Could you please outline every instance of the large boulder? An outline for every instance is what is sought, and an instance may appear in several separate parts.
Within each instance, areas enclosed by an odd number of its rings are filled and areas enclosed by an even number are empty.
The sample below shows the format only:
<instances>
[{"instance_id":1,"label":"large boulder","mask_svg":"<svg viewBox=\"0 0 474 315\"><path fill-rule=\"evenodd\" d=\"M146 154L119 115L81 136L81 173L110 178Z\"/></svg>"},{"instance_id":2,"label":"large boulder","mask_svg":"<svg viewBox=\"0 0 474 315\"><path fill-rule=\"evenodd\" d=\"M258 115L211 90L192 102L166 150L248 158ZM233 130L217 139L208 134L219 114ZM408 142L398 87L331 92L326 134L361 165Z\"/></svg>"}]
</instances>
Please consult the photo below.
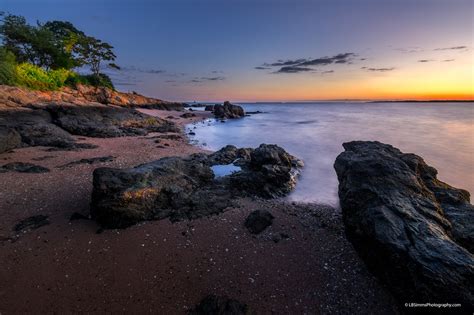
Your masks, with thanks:
<instances>
[{"instance_id":1,"label":"large boulder","mask_svg":"<svg viewBox=\"0 0 474 315\"><path fill-rule=\"evenodd\" d=\"M23 146L48 146L64 148L72 147L75 145L75 141L69 133L55 125L54 125L50 114L43 110L22 109L18 110L8 110L0 111L0 125L1 125L19 135L21 144ZM18 148L18 136L15 141Z\"/></svg>"},{"instance_id":2,"label":"large boulder","mask_svg":"<svg viewBox=\"0 0 474 315\"><path fill-rule=\"evenodd\" d=\"M299 164L289 160L297 160L279 147L264 144L256 149L239 149L229 146L211 155L196 154L186 158L169 157L128 169L100 168L96 169L93 174L93 188L91 210L91 216L105 228L123 228L144 220L160 219L168 217L172 220L192 219L219 213L228 208L236 205L235 200L240 197L247 196L255 196L266 197L279 196L289 192L294 185L294 180L290 174L296 173L292 166L296 168ZM236 159L240 159L241 170L228 176L216 177L211 167L217 165L233 163ZM253 155L259 156L262 150L275 150L279 159L261 161L263 165L256 167L257 162L252 160ZM244 185L243 181L258 181L261 185ZM269 170L266 172L254 170L263 168ZM280 178L275 181L277 171ZM287 176L281 173L287 171ZM281 166L277 163L286 163ZM263 177L258 180L256 176Z\"/></svg>"},{"instance_id":3,"label":"large boulder","mask_svg":"<svg viewBox=\"0 0 474 315\"><path fill-rule=\"evenodd\" d=\"M231 104L230 102L226 101L225 101L223 105L217 104L213 106L213 112L216 118L222 119L229 118L239 118L245 116L245 112L243 108L240 106Z\"/></svg>"},{"instance_id":4,"label":"large boulder","mask_svg":"<svg viewBox=\"0 0 474 315\"><path fill-rule=\"evenodd\" d=\"M414 154L405 154L390 145L374 142L355 141L343 144L345 151L336 158L335 167L339 181L339 195L347 237L371 270L389 287L402 304L409 302L461 303L465 309L474 305L474 260L473 256L474 216L474 208L469 202L469 192L455 188L437 179L437 170L426 164L422 158Z\"/></svg>"}]
</instances>

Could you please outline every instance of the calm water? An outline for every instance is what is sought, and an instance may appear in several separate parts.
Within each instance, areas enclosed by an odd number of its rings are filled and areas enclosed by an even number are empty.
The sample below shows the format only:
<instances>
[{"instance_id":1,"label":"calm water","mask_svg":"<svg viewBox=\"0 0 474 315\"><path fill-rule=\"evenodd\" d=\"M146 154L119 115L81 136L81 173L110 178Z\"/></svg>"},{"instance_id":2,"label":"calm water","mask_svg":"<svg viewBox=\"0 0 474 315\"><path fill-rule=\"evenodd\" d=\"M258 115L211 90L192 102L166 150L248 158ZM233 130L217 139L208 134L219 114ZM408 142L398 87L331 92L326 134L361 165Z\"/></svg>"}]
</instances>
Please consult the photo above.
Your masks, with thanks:
<instances>
[{"instance_id":1,"label":"calm water","mask_svg":"<svg viewBox=\"0 0 474 315\"><path fill-rule=\"evenodd\" d=\"M262 143L271 143L280 145L292 154L304 160L305 166L295 191L288 197L292 200L301 201L321 202L334 205L338 205L337 190L338 183L333 164L338 154L343 151L342 143L353 140L376 140L394 145L404 152L416 153L424 158L427 163L438 169L440 179L454 186L466 189L474 194L474 103L316 103L294 104L242 104L246 111L261 111L266 112L235 120L229 120L225 123L212 120L189 126L197 134L190 139L200 145L215 151L229 143L241 147L254 147Z\"/></svg>"}]
</instances>

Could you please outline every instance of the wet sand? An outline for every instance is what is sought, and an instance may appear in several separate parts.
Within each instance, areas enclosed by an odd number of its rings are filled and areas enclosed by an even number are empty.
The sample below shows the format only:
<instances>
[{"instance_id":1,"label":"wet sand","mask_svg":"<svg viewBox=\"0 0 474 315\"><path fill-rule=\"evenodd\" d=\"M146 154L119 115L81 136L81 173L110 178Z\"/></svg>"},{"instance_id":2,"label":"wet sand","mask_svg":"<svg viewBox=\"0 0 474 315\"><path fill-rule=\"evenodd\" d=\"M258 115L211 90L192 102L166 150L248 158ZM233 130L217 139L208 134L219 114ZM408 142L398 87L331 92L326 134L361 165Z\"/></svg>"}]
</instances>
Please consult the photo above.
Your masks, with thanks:
<instances>
[{"instance_id":1,"label":"wet sand","mask_svg":"<svg viewBox=\"0 0 474 315\"><path fill-rule=\"evenodd\" d=\"M172 155L183 156L203 150L188 144L186 140L163 140L155 143L157 133L142 137L131 137L103 139L76 137L80 142L95 144L99 148L79 151L49 151L43 147L17 149L13 152L0 154L0 165L12 162L29 162L49 168L52 172L39 174L13 173L0 173L0 262L0 314L37 313L137 313L184 314L207 294L226 295L245 303L257 314L315 314L340 313L363 314L396 313L393 300L368 272L344 236L340 215L337 210L319 205L288 204L281 200L240 200L240 207L209 218L172 223L167 220L145 222L124 230L111 230L101 231L95 222L88 220L68 220L75 211L88 216L92 182L92 170L98 167L129 167ZM254 209L269 209L275 217L273 225L258 236L251 235L243 225L246 216ZM50 224L17 235L12 228L22 219L38 214L49 215ZM182 112L146 110L145 112L164 117L172 115L180 125L205 118L209 113L195 111L197 116L190 119L177 118ZM113 161L93 164L80 164L64 168L57 167L84 158L110 156L116 157Z\"/></svg>"}]
</instances>

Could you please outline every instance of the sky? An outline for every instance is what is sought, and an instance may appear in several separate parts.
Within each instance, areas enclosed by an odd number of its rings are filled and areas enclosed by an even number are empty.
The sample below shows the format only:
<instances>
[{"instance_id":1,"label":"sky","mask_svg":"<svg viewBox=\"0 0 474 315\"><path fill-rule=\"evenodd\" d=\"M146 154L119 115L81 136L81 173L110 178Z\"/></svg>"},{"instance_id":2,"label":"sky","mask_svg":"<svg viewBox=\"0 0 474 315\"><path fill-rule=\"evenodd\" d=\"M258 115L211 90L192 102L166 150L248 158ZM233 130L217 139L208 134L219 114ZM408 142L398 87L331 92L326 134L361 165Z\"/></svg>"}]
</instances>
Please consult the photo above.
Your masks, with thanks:
<instances>
[{"instance_id":1,"label":"sky","mask_svg":"<svg viewBox=\"0 0 474 315\"><path fill-rule=\"evenodd\" d=\"M68 20L87 34L103 40L114 46L120 71L104 69L112 78L118 90L139 92L146 95L174 101L297 101L357 99L362 100L401 99L474 99L474 1L468 0L185 0L0 0L0 11L23 16L31 23L53 20Z\"/></svg>"}]
</instances>

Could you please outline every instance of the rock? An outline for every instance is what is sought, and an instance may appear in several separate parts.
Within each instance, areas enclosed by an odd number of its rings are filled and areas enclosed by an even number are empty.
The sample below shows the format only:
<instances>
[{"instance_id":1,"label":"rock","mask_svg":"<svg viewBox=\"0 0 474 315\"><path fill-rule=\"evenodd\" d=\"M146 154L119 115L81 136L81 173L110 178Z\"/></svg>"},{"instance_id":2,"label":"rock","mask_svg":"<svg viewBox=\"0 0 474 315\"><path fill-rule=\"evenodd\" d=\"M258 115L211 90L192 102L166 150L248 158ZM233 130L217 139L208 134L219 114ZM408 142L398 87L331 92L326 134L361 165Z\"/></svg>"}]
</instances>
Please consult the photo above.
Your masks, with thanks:
<instances>
[{"instance_id":1,"label":"rock","mask_svg":"<svg viewBox=\"0 0 474 315\"><path fill-rule=\"evenodd\" d=\"M250 152L250 160L242 166L247 172L239 172L230 176L231 184L234 189L251 195L255 195L265 198L273 198L286 195L295 187L297 177L299 174L299 170L303 165L302 161L289 154L283 149L275 145L262 144L256 149Z\"/></svg>"},{"instance_id":2,"label":"rock","mask_svg":"<svg viewBox=\"0 0 474 315\"><path fill-rule=\"evenodd\" d=\"M189 118L196 117L196 114L192 113L191 113L187 112L189 113L185 113L179 116L182 118Z\"/></svg>"},{"instance_id":3,"label":"rock","mask_svg":"<svg viewBox=\"0 0 474 315\"><path fill-rule=\"evenodd\" d=\"M98 168L93 172L93 188L91 210L91 216L104 228L124 228L144 220L148 220L168 218L172 221L186 219L192 219L217 214L228 208L235 207L237 198L247 196L256 196L265 197L280 196L290 191L295 184L291 174L285 176L283 172L293 173L291 161L296 159L277 146L262 145L256 149L239 149L229 146L211 155L195 154L187 158L169 157L128 169ZM241 157L241 171L225 176L216 178L210 166L226 163L235 157ZM276 159L270 160L260 159L265 165L256 165L257 161L252 161L252 156L260 156L262 150L277 151ZM260 185L249 184L246 182L259 180ZM270 163L288 163L283 166Z\"/></svg>"},{"instance_id":4,"label":"rock","mask_svg":"<svg viewBox=\"0 0 474 315\"><path fill-rule=\"evenodd\" d=\"M7 126L0 126L0 153L6 152L16 148L20 147L21 143L21 137L20 135L15 129L6 127Z\"/></svg>"},{"instance_id":5,"label":"rock","mask_svg":"<svg viewBox=\"0 0 474 315\"><path fill-rule=\"evenodd\" d=\"M269 211L265 210L255 210L247 217L244 224L247 229L253 234L258 234L265 230L266 228L272 224L274 218L273 216Z\"/></svg>"},{"instance_id":6,"label":"rock","mask_svg":"<svg viewBox=\"0 0 474 315\"><path fill-rule=\"evenodd\" d=\"M59 166L57 167L62 169L78 165L83 164L93 164L106 162L110 162L114 160L116 158L113 156L103 156L105 157L100 157L88 158L82 159L75 161Z\"/></svg>"},{"instance_id":7,"label":"rock","mask_svg":"<svg viewBox=\"0 0 474 315\"><path fill-rule=\"evenodd\" d=\"M208 295L193 309L187 314L192 315L241 315L250 314L249 307L245 304L233 299L231 299L225 296Z\"/></svg>"},{"instance_id":8,"label":"rock","mask_svg":"<svg viewBox=\"0 0 474 315\"><path fill-rule=\"evenodd\" d=\"M213 111L216 118L224 119L227 118L239 118L245 116L245 112L241 106L231 104L231 103L227 101L222 105L217 104L213 106Z\"/></svg>"},{"instance_id":9,"label":"rock","mask_svg":"<svg viewBox=\"0 0 474 315\"><path fill-rule=\"evenodd\" d=\"M183 111L183 103L169 102L158 99L145 97L136 93L124 93L101 87L97 87L82 85L78 85L74 88L65 87L58 91L42 91L32 90L25 88L0 85L0 109L3 107L12 108L20 106L28 106L29 104L48 103L68 103L76 105L83 105L93 103L97 103L130 108L131 107L149 108L165 110L174 110Z\"/></svg>"},{"instance_id":10,"label":"rock","mask_svg":"<svg viewBox=\"0 0 474 315\"><path fill-rule=\"evenodd\" d=\"M51 116L48 112L41 110L22 109L20 110L16 110L0 111L0 124L16 131L21 136L22 145L29 146L51 146L64 148L73 147L75 142L69 133L58 127L53 124Z\"/></svg>"},{"instance_id":11,"label":"rock","mask_svg":"<svg viewBox=\"0 0 474 315\"><path fill-rule=\"evenodd\" d=\"M22 220L17 224L15 226L13 229L16 232L20 232L25 230L29 230L36 229L43 226L50 224L48 216L44 215L35 215Z\"/></svg>"},{"instance_id":12,"label":"rock","mask_svg":"<svg viewBox=\"0 0 474 315\"><path fill-rule=\"evenodd\" d=\"M17 162L13 162L4 165L0 167L0 173L8 172L10 171L14 171L24 173L44 173L49 172L51 171L47 168L37 165L30 163Z\"/></svg>"},{"instance_id":13,"label":"rock","mask_svg":"<svg viewBox=\"0 0 474 315\"><path fill-rule=\"evenodd\" d=\"M205 111L212 111L210 112L214 111L214 105L206 105L205 107Z\"/></svg>"},{"instance_id":14,"label":"rock","mask_svg":"<svg viewBox=\"0 0 474 315\"><path fill-rule=\"evenodd\" d=\"M179 131L175 124L166 120L144 114L132 109L99 105L95 106L78 106L61 104L63 105L47 105L46 110L52 115L54 123L71 134L94 137L115 137L139 135L145 135L149 132L177 132Z\"/></svg>"},{"instance_id":15,"label":"rock","mask_svg":"<svg viewBox=\"0 0 474 315\"><path fill-rule=\"evenodd\" d=\"M455 188L438 180L436 169L426 164L422 158L414 154L405 154L390 145L374 142L355 141L343 144L345 151L336 158L335 167L339 181L339 194L346 234L371 271L387 285L402 304L412 301L438 301L444 303L461 303L464 308L474 305L474 260L473 256L474 208L469 202L469 192Z\"/></svg>"}]
</instances>

